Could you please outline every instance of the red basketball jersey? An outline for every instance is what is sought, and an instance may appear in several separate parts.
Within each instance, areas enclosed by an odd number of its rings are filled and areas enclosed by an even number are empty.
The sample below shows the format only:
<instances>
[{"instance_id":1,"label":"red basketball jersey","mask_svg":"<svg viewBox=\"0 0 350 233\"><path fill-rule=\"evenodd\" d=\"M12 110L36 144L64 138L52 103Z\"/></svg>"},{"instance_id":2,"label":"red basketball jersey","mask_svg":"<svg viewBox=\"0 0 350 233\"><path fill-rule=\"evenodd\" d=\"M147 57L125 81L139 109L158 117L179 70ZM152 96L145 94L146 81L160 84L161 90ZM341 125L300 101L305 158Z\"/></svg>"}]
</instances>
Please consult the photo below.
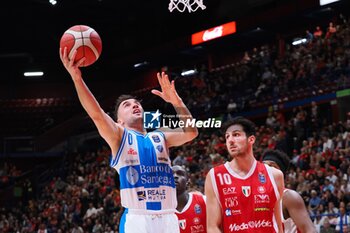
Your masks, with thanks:
<instances>
[{"instance_id":1,"label":"red basketball jersey","mask_svg":"<svg viewBox=\"0 0 350 233\"><path fill-rule=\"evenodd\" d=\"M198 193L189 193L189 200L188 202L182 211L183 212L176 212L179 221L180 233L206 233L206 207L205 200L203 195Z\"/></svg>"},{"instance_id":2,"label":"red basketball jersey","mask_svg":"<svg viewBox=\"0 0 350 233\"><path fill-rule=\"evenodd\" d=\"M272 174L268 166L256 161L253 165L251 169L245 177L238 176L231 168L228 162L222 165L213 168L210 172L214 190L221 206L222 214L222 224L223 232L227 233L230 232L269 233L278 232L278 226L274 214L274 206L279 196L278 189Z\"/></svg>"}]
</instances>

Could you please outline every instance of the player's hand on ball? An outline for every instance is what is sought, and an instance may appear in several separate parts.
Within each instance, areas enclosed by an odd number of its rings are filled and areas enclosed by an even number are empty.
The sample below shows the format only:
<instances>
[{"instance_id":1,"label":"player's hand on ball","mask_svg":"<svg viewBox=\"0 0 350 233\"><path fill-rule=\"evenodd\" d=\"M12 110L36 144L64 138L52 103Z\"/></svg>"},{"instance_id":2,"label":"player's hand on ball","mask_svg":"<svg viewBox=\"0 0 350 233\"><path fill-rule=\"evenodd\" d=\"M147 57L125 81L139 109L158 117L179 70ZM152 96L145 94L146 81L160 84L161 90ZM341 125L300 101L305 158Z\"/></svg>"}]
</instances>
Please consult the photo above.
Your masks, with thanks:
<instances>
[{"instance_id":1,"label":"player's hand on ball","mask_svg":"<svg viewBox=\"0 0 350 233\"><path fill-rule=\"evenodd\" d=\"M64 66L67 70L74 80L78 78L81 78L81 72L79 68L80 65L84 62L85 58L85 57L76 62L74 62L77 51L75 50L72 55L72 57L70 60L68 57L67 50L66 46L65 48L60 48L59 54L60 52L60 58Z\"/></svg>"}]
</instances>

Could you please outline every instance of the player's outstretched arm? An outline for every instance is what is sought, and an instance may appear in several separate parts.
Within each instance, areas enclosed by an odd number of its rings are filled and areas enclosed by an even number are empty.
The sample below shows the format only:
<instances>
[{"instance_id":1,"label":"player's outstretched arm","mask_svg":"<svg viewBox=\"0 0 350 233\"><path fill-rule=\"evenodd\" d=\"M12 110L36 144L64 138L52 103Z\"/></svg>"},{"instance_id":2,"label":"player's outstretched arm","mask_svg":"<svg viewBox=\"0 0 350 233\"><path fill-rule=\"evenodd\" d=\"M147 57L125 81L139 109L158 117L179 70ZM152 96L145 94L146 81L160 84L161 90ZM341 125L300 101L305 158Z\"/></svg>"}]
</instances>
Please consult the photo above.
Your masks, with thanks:
<instances>
[{"instance_id":1,"label":"player's outstretched arm","mask_svg":"<svg viewBox=\"0 0 350 233\"><path fill-rule=\"evenodd\" d=\"M304 200L302 198L296 191L292 190L287 190L289 191L284 192L283 199L283 204L286 208L289 214L289 215L294 222L301 233L315 233L317 232L315 227L311 220L308 212L305 206Z\"/></svg>"},{"instance_id":2,"label":"player's outstretched arm","mask_svg":"<svg viewBox=\"0 0 350 233\"><path fill-rule=\"evenodd\" d=\"M174 80L170 82L168 75L163 72L161 74L157 73L158 80L161 87L161 91L156 90L152 90L152 93L160 97L165 101L172 104L176 111L179 117L179 119L185 122L192 119L192 116L190 112L187 107L179 96L175 88L175 84ZM178 146L183 144L194 139L198 134L198 130L194 124L192 125L190 124L182 128L171 129L163 130L163 134L164 133L169 147L172 146Z\"/></svg>"},{"instance_id":3,"label":"player's outstretched arm","mask_svg":"<svg viewBox=\"0 0 350 233\"><path fill-rule=\"evenodd\" d=\"M209 172L206 177L205 184L205 185L206 207L207 213L206 212L207 220L207 233L221 233L221 225L222 221L221 208L217 198L215 194L210 174L210 172Z\"/></svg>"},{"instance_id":4,"label":"player's outstretched arm","mask_svg":"<svg viewBox=\"0 0 350 233\"><path fill-rule=\"evenodd\" d=\"M85 58L83 58L74 64L74 59L77 52L75 51L71 59L68 58L67 52L67 48L60 48L60 58L64 66L70 74L74 84L81 104L95 124L100 134L106 141L112 149L112 152L116 152L121 138L123 132L122 127L115 123L111 117L103 111L99 104L83 80L81 72L79 67L84 61Z\"/></svg>"}]
</instances>

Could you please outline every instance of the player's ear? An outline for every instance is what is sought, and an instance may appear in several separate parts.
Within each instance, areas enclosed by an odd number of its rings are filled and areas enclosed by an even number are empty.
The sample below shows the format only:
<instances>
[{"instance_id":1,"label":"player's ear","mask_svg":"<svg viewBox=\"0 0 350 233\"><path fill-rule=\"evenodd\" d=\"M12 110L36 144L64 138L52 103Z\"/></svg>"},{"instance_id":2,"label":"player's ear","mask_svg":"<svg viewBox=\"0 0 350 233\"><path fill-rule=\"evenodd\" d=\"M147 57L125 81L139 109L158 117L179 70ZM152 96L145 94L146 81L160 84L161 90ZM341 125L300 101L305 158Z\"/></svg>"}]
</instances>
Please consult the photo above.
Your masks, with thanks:
<instances>
[{"instance_id":1,"label":"player's ear","mask_svg":"<svg viewBox=\"0 0 350 233\"><path fill-rule=\"evenodd\" d=\"M187 177L186 187L190 187L191 185L191 179L190 181L189 177Z\"/></svg>"},{"instance_id":2,"label":"player's ear","mask_svg":"<svg viewBox=\"0 0 350 233\"><path fill-rule=\"evenodd\" d=\"M252 144L254 144L256 139L254 135L252 135L248 137L248 142Z\"/></svg>"}]
</instances>

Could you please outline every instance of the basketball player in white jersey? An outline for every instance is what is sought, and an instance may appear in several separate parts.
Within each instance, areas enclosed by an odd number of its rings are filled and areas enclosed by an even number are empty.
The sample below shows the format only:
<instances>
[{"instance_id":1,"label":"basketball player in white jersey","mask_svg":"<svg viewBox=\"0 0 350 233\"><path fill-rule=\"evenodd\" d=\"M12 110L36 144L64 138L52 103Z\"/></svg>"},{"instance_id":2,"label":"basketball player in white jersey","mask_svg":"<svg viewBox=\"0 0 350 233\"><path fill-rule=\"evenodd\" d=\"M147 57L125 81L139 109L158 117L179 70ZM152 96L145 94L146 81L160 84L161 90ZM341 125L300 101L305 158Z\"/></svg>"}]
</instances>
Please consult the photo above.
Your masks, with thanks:
<instances>
[{"instance_id":1,"label":"basketball player in white jersey","mask_svg":"<svg viewBox=\"0 0 350 233\"><path fill-rule=\"evenodd\" d=\"M120 233L179 233L178 220L174 212L177 205L175 184L168 151L169 147L181 145L195 138L198 134L197 128L189 126L188 127L154 131L148 134L143 126L143 109L139 101L134 97L126 95L121 96L117 101L115 112L116 122L107 114L103 110L83 80L79 66L85 60L83 58L74 64L75 51L71 59L67 58L67 48L60 48L60 57L63 64L71 76L77 92L80 102L96 126L100 134L111 148L112 154L110 162L110 166L117 170L120 178L121 200L122 206L126 208L120 224ZM168 76L164 73L156 74L162 91L152 90L152 93L160 97L165 101L173 105L180 119L184 121L192 118L191 114L176 91L174 81L170 82Z\"/></svg>"},{"instance_id":2,"label":"basketball player in white jersey","mask_svg":"<svg viewBox=\"0 0 350 233\"><path fill-rule=\"evenodd\" d=\"M305 206L304 200L302 198L299 193L293 190L285 188L283 193L282 200L282 221L285 233L316 233L316 229L312 222ZM289 166L290 160L286 154L281 151L277 150L266 150L263 155L263 162L282 171L285 176L287 170Z\"/></svg>"}]
</instances>

